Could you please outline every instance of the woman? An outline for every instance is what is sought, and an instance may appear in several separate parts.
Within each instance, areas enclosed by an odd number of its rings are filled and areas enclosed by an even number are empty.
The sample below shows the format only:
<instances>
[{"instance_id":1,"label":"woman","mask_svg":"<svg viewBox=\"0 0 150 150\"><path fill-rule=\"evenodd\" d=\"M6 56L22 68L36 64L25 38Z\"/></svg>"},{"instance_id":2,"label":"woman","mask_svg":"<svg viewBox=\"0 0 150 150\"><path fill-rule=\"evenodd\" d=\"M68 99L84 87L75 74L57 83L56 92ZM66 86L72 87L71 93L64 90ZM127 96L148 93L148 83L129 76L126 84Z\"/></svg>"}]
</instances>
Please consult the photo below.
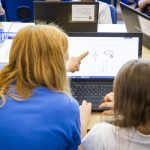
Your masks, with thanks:
<instances>
[{"instance_id":1,"label":"woman","mask_svg":"<svg viewBox=\"0 0 150 150\"><path fill-rule=\"evenodd\" d=\"M18 150L76 150L80 142L80 129L79 108L75 99L71 97L68 81L66 74L66 62L68 58L68 46L67 35L58 28L54 26L46 25L37 25L35 26L29 26L22 29L18 32L14 39L10 52L9 62L8 65L3 68L0 73L0 98L1 102L0 109L0 145L2 150L9 150L11 149Z\"/></svg>"}]
</instances>

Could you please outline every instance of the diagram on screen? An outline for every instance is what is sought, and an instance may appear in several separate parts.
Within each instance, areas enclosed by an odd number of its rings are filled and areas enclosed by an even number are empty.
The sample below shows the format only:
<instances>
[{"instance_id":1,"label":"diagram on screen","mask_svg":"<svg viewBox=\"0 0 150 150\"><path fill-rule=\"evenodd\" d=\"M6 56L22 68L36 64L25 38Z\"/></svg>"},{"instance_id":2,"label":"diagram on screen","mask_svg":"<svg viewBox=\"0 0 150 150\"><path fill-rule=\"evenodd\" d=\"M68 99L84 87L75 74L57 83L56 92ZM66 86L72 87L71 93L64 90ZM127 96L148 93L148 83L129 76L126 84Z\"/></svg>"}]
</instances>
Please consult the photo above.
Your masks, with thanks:
<instances>
[{"instance_id":1,"label":"diagram on screen","mask_svg":"<svg viewBox=\"0 0 150 150\"><path fill-rule=\"evenodd\" d=\"M97 61L96 60L100 59L100 56L102 60L106 55L106 59L110 58L114 58L115 52L112 50L95 50L97 49L90 51L91 55L93 59L93 60ZM103 57L103 55L104 55L104 56Z\"/></svg>"},{"instance_id":2,"label":"diagram on screen","mask_svg":"<svg viewBox=\"0 0 150 150\"><path fill-rule=\"evenodd\" d=\"M115 57L114 56L114 51L108 50L103 52L105 53L104 54L110 57L111 58Z\"/></svg>"},{"instance_id":3,"label":"diagram on screen","mask_svg":"<svg viewBox=\"0 0 150 150\"><path fill-rule=\"evenodd\" d=\"M97 51L94 51L91 53L94 60L96 61L98 57L98 55Z\"/></svg>"},{"instance_id":4,"label":"diagram on screen","mask_svg":"<svg viewBox=\"0 0 150 150\"><path fill-rule=\"evenodd\" d=\"M94 37L84 37L76 38L78 37L74 38L70 38L69 45L69 55L73 57L74 57L78 56L86 51L89 51L89 53L81 62L80 66L80 70L74 73L73 72L73 76L87 76L85 77L92 76L115 76L120 68L126 61L137 57L136 53L134 51L130 51L134 49L134 42L130 42L128 41L132 39L126 39L121 37L120 39L116 38L113 37L113 41L111 36L111 38L107 37L107 41L104 37L98 37L100 38ZM129 52L126 52L128 48ZM135 42L137 42L136 39Z\"/></svg>"}]
</instances>

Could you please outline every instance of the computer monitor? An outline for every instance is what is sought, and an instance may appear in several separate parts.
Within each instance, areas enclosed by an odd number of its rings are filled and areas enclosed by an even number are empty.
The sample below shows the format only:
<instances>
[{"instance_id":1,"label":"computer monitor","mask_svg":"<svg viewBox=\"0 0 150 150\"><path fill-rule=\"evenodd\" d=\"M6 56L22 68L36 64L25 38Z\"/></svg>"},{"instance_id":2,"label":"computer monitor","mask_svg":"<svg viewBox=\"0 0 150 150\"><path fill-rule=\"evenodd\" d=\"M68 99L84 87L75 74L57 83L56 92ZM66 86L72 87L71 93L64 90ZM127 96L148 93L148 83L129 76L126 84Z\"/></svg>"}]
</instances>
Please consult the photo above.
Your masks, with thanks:
<instances>
[{"instance_id":1,"label":"computer monitor","mask_svg":"<svg viewBox=\"0 0 150 150\"><path fill-rule=\"evenodd\" d=\"M120 3L121 8L123 15L123 16L126 26L128 32L142 32L143 34L143 45L149 49L150 49L150 17L143 13L142 13L135 9L123 3Z\"/></svg>"},{"instance_id":2,"label":"computer monitor","mask_svg":"<svg viewBox=\"0 0 150 150\"><path fill-rule=\"evenodd\" d=\"M133 59L137 59L141 56L142 34L140 33L100 33L73 33L69 34L68 41L68 49L70 57L74 57L78 56L84 52L89 50L89 53L81 62L79 71L72 73L66 73L70 79L70 84L72 93L79 103L80 105L84 99L92 103L92 111L100 111L111 108L104 108L100 109L99 106L103 101L103 97L108 93L112 91L113 81L119 70L122 66L124 64L128 61Z\"/></svg>"},{"instance_id":3,"label":"computer monitor","mask_svg":"<svg viewBox=\"0 0 150 150\"><path fill-rule=\"evenodd\" d=\"M98 24L98 19L99 3L97 2L70 2L72 1L64 2L60 2L42 1L35 1L34 4L34 9L35 23L44 22L48 24L49 23L54 23L58 25L66 31L69 32L97 32Z\"/></svg>"},{"instance_id":4,"label":"computer monitor","mask_svg":"<svg viewBox=\"0 0 150 150\"><path fill-rule=\"evenodd\" d=\"M121 66L127 62L127 61L141 57L142 51L142 34L140 33L100 33L96 32L98 33L68 33L69 37L68 38L69 43L68 44L69 57L74 57L78 56L84 52L89 51L88 57L87 55L82 61L80 65L80 70L76 72L72 73L68 73L68 77L76 79L75 78L85 79L90 78L94 79L103 78L114 78L116 75Z\"/></svg>"}]
</instances>

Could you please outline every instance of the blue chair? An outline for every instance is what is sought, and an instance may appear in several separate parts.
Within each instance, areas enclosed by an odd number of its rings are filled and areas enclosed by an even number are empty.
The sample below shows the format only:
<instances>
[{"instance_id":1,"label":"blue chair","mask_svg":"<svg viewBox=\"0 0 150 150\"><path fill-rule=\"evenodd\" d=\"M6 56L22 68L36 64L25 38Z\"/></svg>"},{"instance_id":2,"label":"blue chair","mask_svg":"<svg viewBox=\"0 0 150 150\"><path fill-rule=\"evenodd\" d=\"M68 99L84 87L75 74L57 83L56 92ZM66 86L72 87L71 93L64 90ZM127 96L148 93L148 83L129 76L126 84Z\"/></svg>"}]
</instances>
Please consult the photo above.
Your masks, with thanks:
<instances>
[{"instance_id":1,"label":"blue chair","mask_svg":"<svg viewBox=\"0 0 150 150\"><path fill-rule=\"evenodd\" d=\"M113 24L117 24L117 12L115 7L111 5L109 5L109 6L111 13L112 22Z\"/></svg>"},{"instance_id":2,"label":"blue chair","mask_svg":"<svg viewBox=\"0 0 150 150\"><path fill-rule=\"evenodd\" d=\"M139 0L122 0L120 1L128 5L131 5L137 2Z\"/></svg>"},{"instance_id":3,"label":"blue chair","mask_svg":"<svg viewBox=\"0 0 150 150\"><path fill-rule=\"evenodd\" d=\"M105 2L105 3L113 5L116 9L117 5L118 0L113 0L113 2L112 4L112 0L97 0L100 1Z\"/></svg>"},{"instance_id":4,"label":"blue chair","mask_svg":"<svg viewBox=\"0 0 150 150\"><path fill-rule=\"evenodd\" d=\"M9 21L17 21L26 22L30 22L34 20L33 9L33 0L2 0L3 5L6 13L6 19Z\"/></svg>"},{"instance_id":5,"label":"blue chair","mask_svg":"<svg viewBox=\"0 0 150 150\"><path fill-rule=\"evenodd\" d=\"M0 15L0 22L6 21L6 18L5 13L4 15Z\"/></svg>"}]
</instances>

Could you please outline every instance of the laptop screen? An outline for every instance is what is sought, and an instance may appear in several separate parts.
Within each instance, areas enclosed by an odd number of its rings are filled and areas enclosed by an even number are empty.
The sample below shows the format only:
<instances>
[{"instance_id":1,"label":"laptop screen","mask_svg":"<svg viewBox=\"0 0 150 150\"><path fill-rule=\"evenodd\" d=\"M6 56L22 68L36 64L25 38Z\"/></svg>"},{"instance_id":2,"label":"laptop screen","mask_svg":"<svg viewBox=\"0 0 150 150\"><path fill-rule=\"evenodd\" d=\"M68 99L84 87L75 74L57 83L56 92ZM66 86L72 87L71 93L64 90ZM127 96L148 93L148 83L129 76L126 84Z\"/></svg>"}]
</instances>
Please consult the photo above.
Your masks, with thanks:
<instances>
[{"instance_id":1,"label":"laptop screen","mask_svg":"<svg viewBox=\"0 0 150 150\"><path fill-rule=\"evenodd\" d=\"M98 23L98 19L99 3L97 2L76 2L68 1L64 2L50 1L35 1L34 4L34 11L35 23L43 22L50 23L54 23L58 25L66 31L69 32L96 32L97 30Z\"/></svg>"},{"instance_id":2,"label":"laptop screen","mask_svg":"<svg viewBox=\"0 0 150 150\"><path fill-rule=\"evenodd\" d=\"M121 66L128 61L132 59L138 59L141 54L141 34L119 33L73 33L69 34L69 57L74 57L78 56L86 51L89 51L89 53L81 62L79 71L72 73L67 73L70 78L101 78L114 78L116 75Z\"/></svg>"},{"instance_id":3,"label":"laptop screen","mask_svg":"<svg viewBox=\"0 0 150 150\"><path fill-rule=\"evenodd\" d=\"M139 32L143 33L143 45L149 49L150 49L150 41L149 43L150 35L150 16L147 15L123 3L120 3L121 8L123 15L123 16L126 26L128 32Z\"/></svg>"}]
</instances>

